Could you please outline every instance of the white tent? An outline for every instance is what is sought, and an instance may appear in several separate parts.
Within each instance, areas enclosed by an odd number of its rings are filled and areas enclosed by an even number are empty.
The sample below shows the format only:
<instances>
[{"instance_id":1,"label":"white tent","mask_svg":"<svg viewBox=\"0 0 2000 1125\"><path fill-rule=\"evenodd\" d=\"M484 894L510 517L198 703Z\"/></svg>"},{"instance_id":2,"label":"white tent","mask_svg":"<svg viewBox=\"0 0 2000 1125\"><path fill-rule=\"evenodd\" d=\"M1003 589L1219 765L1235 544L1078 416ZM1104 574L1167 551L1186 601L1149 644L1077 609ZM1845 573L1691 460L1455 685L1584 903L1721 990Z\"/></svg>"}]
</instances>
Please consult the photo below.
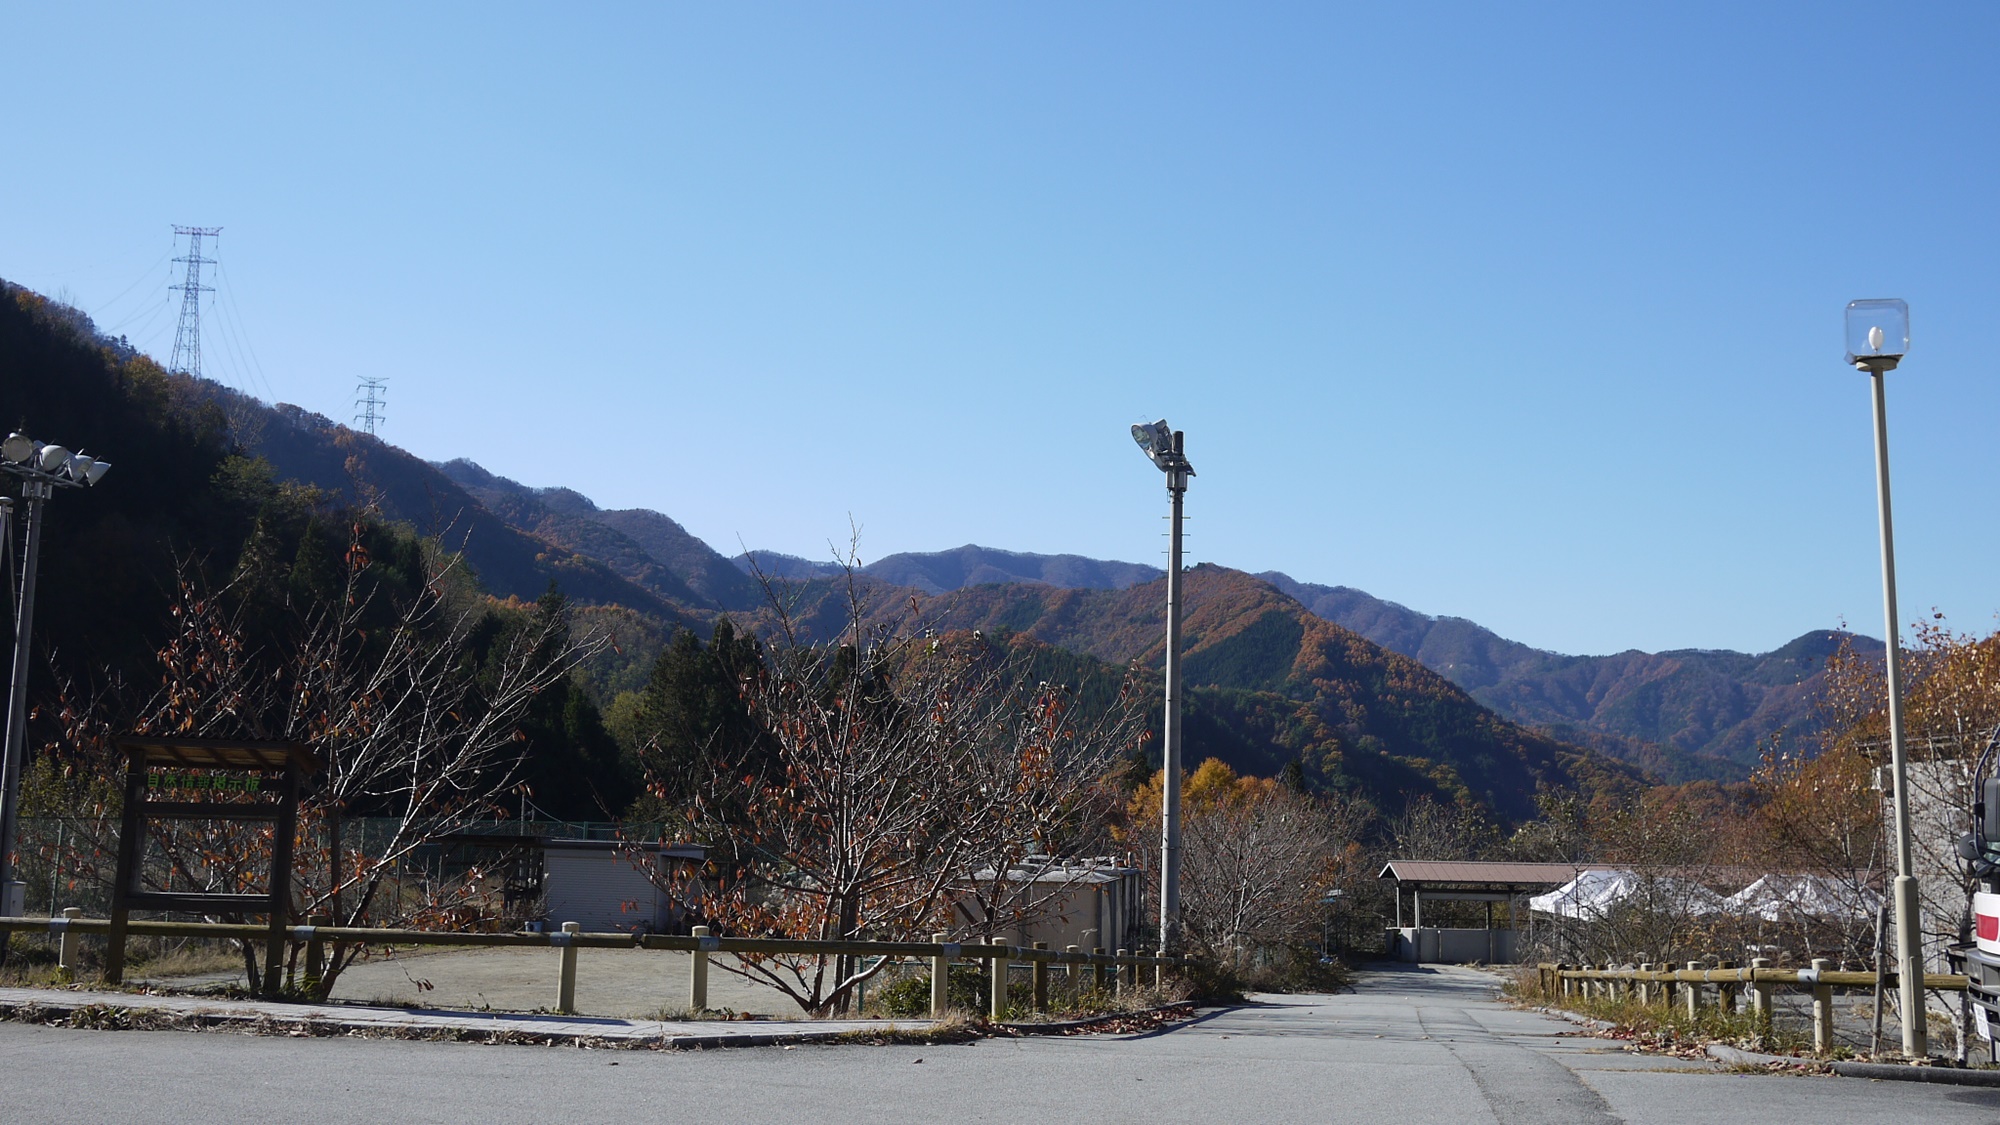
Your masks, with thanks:
<instances>
[{"instance_id":1,"label":"white tent","mask_svg":"<svg viewBox=\"0 0 2000 1125\"><path fill-rule=\"evenodd\" d=\"M1869 888L1851 885L1822 875L1767 874L1728 898L1724 903L1732 912L1759 917L1767 921L1776 921L1783 917L1797 915L1826 919L1864 918L1874 914L1880 902L1879 896Z\"/></svg>"},{"instance_id":2,"label":"white tent","mask_svg":"<svg viewBox=\"0 0 2000 1125\"><path fill-rule=\"evenodd\" d=\"M1630 870L1592 870L1580 872L1573 880L1553 891L1528 899L1531 911L1579 921L1592 921L1604 918L1617 906L1628 905L1695 916L1715 913L1727 909L1723 897L1690 880L1671 875L1644 874Z\"/></svg>"}]
</instances>

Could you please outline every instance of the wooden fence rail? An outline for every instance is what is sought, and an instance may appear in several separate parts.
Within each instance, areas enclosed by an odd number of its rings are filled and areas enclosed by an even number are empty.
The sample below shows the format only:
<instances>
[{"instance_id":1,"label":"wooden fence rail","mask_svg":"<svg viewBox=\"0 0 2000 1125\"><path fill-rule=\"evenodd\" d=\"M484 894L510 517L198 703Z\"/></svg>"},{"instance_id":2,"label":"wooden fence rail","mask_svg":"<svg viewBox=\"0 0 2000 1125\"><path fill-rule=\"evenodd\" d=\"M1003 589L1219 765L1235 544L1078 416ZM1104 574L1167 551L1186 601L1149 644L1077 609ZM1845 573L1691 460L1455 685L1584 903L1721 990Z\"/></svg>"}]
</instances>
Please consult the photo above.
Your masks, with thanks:
<instances>
[{"instance_id":1,"label":"wooden fence rail","mask_svg":"<svg viewBox=\"0 0 2000 1125\"><path fill-rule=\"evenodd\" d=\"M585 933L572 921L554 932L481 933L298 924L284 928L289 939L306 944L306 977L316 979L327 945L547 948L559 950L557 1011L573 1012L577 954L580 949L638 949L688 952L693 955L689 987L690 1011L706 1010L707 958L714 953L777 956L870 956L930 960L933 968L932 1015L941 1017L949 1004L941 976L953 961L987 961L992 975L989 1016L997 1020L1007 1017L1007 969L1013 961L1032 965L1036 1006L1046 1005L1049 965L1093 966L1097 988L1137 986L1140 968L1152 967L1155 985L1187 968L1191 957L1077 949L1053 950L1038 942L1033 946L945 942L941 934L932 942L839 941L713 936L699 926L691 936L621 933ZM81 911L70 907L59 918L0 917L0 942L15 932L45 932L59 936L59 967L73 974L79 962L76 940L83 935L110 934L110 920L81 917ZM126 925L129 934L177 938L260 940L270 935L267 925L134 920Z\"/></svg>"},{"instance_id":2,"label":"wooden fence rail","mask_svg":"<svg viewBox=\"0 0 2000 1125\"><path fill-rule=\"evenodd\" d=\"M1707 1006L1734 1013L1747 985L1751 1015L1764 1033L1770 1031L1776 989L1788 986L1811 991L1815 1050L1823 1053L1833 1048L1833 990L1838 989L1882 989L1899 987L1899 974L1838 970L1826 959L1815 959L1809 968L1775 968L1765 958L1756 958L1746 967L1724 961L1712 967L1692 961L1677 969L1666 963L1641 963L1637 968L1540 963L1537 968L1543 994L1559 1000L1600 997L1672 1006L1678 998L1691 1018ZM1966 991L1970 980L1966 975L1925 973L1923 988L1944 991ZM1706 999L1712 985L1714 1001Z\"/></svg>"}]
</instances>

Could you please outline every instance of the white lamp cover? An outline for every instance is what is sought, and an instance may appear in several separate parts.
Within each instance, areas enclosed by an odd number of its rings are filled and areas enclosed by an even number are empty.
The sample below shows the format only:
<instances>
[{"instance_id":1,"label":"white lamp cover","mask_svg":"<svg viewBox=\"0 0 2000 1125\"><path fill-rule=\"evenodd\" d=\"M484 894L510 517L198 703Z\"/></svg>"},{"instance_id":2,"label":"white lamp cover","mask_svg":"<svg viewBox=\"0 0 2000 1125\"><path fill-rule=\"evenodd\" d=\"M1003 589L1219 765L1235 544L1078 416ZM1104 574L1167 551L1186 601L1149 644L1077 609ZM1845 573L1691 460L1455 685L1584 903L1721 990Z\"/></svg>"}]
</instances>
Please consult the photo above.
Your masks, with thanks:
<instances>
[{"instance_id":1,"label":"white lamp cover","mask_svg":"<svg viewBox=\"0 0 2000 1125\"><path fill-rule=\"evenodd\" d=\"M98 460L92 462L85 471L87 484L94 485L108 471L111 466L109 462Z\"/></svg>"},{"instance_id":2,"label":"white lamp cover","mask_svg":"<svg viewBox=\"0 0 2000 1125\"><path fill-rule=\"evenodd\" d=\"M45 472L53 473L70 459L70 451L64 447L52 444L43 446L39 458L39 467Z\"/></svg>"},{"instance_id":3,"label":"white lamp cover","mask_svg":"<svg viewBox=\"0 0 2000 1125\"><path fill-rule=\"evenodd\" d=\"M26 435L18 432L12 432L0 444L0 458L12 463L21 463L29 461L34 455L34 441Z\"/></svg>"},{"instance_id":4,"label":"white lamp cover","mask_svg":"<svg viewBox=\"0 0 2000 1125\"><path fill-rule=\"evenodd\" d=\"M65 467L68 475L74 480L81 482L86 479L88 471L95 462L94 458L80 452L71 457Z\"/></svg>"}]
</instances>

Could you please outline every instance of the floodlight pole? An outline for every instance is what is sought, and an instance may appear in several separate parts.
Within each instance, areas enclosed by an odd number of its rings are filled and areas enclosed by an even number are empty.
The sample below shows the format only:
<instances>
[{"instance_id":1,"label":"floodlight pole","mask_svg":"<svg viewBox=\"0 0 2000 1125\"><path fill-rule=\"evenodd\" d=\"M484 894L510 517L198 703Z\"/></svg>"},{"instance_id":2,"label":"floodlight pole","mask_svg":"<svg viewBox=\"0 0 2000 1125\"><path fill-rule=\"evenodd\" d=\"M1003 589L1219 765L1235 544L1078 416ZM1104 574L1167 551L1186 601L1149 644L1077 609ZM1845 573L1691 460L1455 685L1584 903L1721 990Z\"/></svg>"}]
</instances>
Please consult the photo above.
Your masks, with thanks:
<instances>
[{"instance_id":1,"label":"floodlight pole","mask_svg":"<svg viewBox=\"0 0 2000 1125\"><path fill-rule=\"evenodd\" d=\"M43 509L55 486L48 482L26 478L21 486L27 502L25 555L14 627L12 662L3 753L4 757L4 778L0 780L0 912L18 911L22 904L13 902L18 881L16 860L21 780L25 765L24 759L27 681L30 667L32 626Z\"/></svg>"},{"instance_id":2,"label":"floodlight pole","mask_svg":"<svg viewBox=\"0 0 2000 1125\"><path fill-rule=\"evenodd\" d=\"M1897 365L1894 358L1868 358L1855 363L1871 378L1885 620L1885 657L1897 874L1894 883L1895 922L1903 1051L1907 1057L1920 1058L1928 1055L1919 887L1913 872L1913 853L1904 733L1901 662L1893 541L1884 374Z\"/></svg>"},{"instance_id":3,"label":"floodlight pole","mask_svg":"<svg viewBox=\"0 0 2000 1125\"><path fill-rule=\"evenodd\" d=\"M1165 473L1171 503L1169 561L1167 576L1167 633L1165 663L1163 743L1161 911L1160 951L1163 956L1180 950L1180 876L1182 853L1181 826L1182 787L1180 706L1182 686L1180 673L1182 620L1182 529L1184 496L1188 485L1183 432L1174 430L1172 466Z\"/></svg>"}]
</instances>

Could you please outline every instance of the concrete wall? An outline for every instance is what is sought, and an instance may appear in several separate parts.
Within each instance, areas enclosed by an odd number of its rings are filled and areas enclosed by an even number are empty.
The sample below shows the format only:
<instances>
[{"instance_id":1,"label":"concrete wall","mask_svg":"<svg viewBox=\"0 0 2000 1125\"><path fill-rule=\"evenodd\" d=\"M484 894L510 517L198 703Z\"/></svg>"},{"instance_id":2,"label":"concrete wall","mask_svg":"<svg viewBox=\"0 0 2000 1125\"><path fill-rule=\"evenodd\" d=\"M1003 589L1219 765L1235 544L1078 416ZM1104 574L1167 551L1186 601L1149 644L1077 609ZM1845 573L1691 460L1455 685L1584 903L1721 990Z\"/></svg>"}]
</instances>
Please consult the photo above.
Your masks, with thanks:
<instances>
[{"instance_id":1,"label":"concrete wall","mask_svg":"<svg viewBox=\"0 0 2000 1125\"><path fill-rule=\"evenodd\" d=\"M1455 929L1406 927L1386 930L1387 952L1390 959L1407 963L1464 963L1511 964L1517 962L1521 934L1517 931L1502 929Z\"/></svg>"}]
</instances>

